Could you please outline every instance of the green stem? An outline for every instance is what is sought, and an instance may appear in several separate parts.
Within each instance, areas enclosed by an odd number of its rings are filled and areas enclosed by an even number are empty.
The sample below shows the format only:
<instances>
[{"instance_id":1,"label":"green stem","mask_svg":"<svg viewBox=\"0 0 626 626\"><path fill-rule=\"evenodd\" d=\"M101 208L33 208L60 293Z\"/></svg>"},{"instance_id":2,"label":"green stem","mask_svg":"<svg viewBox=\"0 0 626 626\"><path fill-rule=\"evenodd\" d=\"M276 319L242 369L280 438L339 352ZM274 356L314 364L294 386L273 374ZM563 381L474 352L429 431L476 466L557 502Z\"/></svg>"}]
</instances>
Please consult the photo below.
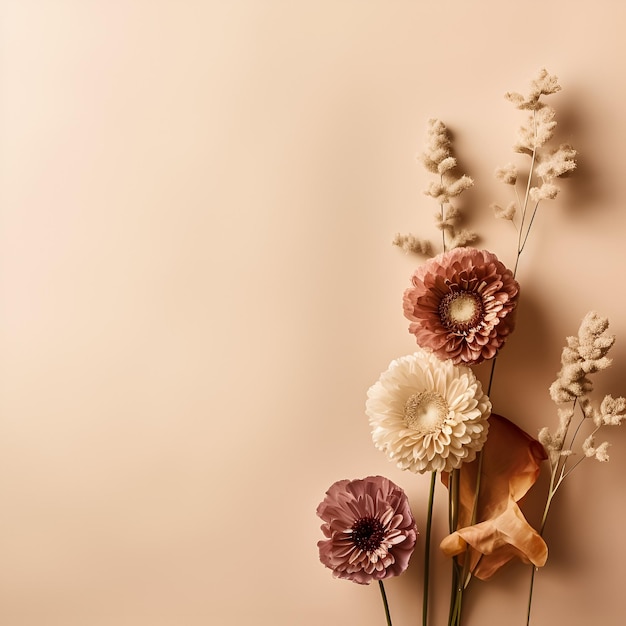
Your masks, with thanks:
<instances>
[{"instance_id":1,"label":"green stem","mask_svg":"<svg viewBox=\"0 0 626 626\"><path fill-rule=\"evenodd\" d=\"M452 626L454 623L456 604L456 598L458 586L459 574L458 569L459 569L456 557L452 557L452 562L451 593L450 596L449 611L448 622L449 626Z\"/></svg>"},{"instance_id":2,"label":"green stem","mask_svg":"<svg viewBox=\"0 0 626 626\"><path fill-rule=\"evenodd\" d=\"M392 626L391 618L386 594L384 586L382 580L379 580L379 586L386 616L387 626Z\"/></svg>"},{"instance_id":3,"label":"green stem","mask_svg":"<svg viewBox=\"0 0 626 626\"><path fill-rule=\"evenodd\" d=\"M429 591L430 552L431 540L431 533L433 512L434 494L435 489L437 472L433 470L431 478L428 503L427 522L426 526L424 570L423 599L422 622L423 626L427 626Z\"/></svg>"},{"instance_id":4,"label":"green stem","mask_svg":"<svg viewBox=\"0 0 626 626\"><path fill-rule=\"evenodd\" d=\"M454 469L449 474L448 480L449 498L449 531L451 535L457 528L458 518L459 486L460 470ZM455 617L456 599L459 577L459 566L456 557L452 557L451 585L449 609L448 624L451 626Z\"/></svg>"},{"instance_id":5,"label":"green stem","mask_svg":"<svg viewBox=\"0 0 626 626\"><path fill-rule=\"evenodd\" d=\"M530 620L532 603L534 583L535 574L537 569L533 564L532 566L532 571L531 578L529 595L527 609L527 619L526 626L530 626Z\"/></svg>"},{"instance_id":6,"label":"green stem","mask_svg":"<svg viewBox=\"0 0 626 626\"><path fill-rule=\"evenodd\" d=\"M449 496L449 531L451 535L457 528L458 516L459 490L459 474L460 470L456 469L450 472L448 480Z\"/></svg>"},{"instance_id":7,"label":"green stem","mask_svg":"<svg viewBox=\"0 0 626 626\"><path fill-rule=\"evenodd\" d=\"M457 583L454 595L453 596L453 601L449 618L449 626L460 626L461 620L462 605L463 593L463 586L462 581L459 580L457 572Z\"/></svg>"},{"instance_id":8,"label":"green stem","mask_svg":"<svg viewBox=\"0 0 626 626\"><path fill-rule=\"evenodd\" d=\"M484 457L483 450L481 450L477 453L478 463L477 474L473 506L472 511L470 522L470 527L476 524L478 509L479 494L481 485L481 477Z\"/></svg>"},{"instance_id":9,"label":"green stem","mask_svg":"<svg viewBox=\"0 0 626 626\"><path fill-rule=\"evenodd\" d=\"M489 396L490 395L493 382L496 363L497 359L497 355L493 358L492 362L490 376L488 384L487 392L487 396Z\"/></svg>"},{"instance_id":10,"label":"green stem","mask_svg":"<svg viewBox=\"0 0 626 626\"><path fill-rule=\"evenodd\" d=\"M461 619L463 593L471 578L470 567L470 555L466 549L464 564L461 570L455 557L451 560L453 564L450 603L450 609L448 621L449 626L459 626ZM450 533L457 531L458 518L459 496L460 470L453 470L449 475L449 521ZM476 523L483 462L482 451L477 454L478 464L474 500L470 521L470 526ZM497 357L493 358L488 386L487 395L491 392Z\"/></svg>"},{"instance_id":11,"label":"green stem","mask_svg":"<svg viewBox=\"0 0 626 626\"><path fill-rule=\"evenodd\" d=\"M471 579L470 564L470 555L468 550L466 549L464 562L460 579L457 581L457 585L455 605L456 619L453 623L455 626L459 626L461 622L463 594ZM481 484L481 478L484 455L481 449L477 456L478 464L474 500L469 525L472 526L476 524L477 519L479 495Z\"/></svg>"}]
</instances>

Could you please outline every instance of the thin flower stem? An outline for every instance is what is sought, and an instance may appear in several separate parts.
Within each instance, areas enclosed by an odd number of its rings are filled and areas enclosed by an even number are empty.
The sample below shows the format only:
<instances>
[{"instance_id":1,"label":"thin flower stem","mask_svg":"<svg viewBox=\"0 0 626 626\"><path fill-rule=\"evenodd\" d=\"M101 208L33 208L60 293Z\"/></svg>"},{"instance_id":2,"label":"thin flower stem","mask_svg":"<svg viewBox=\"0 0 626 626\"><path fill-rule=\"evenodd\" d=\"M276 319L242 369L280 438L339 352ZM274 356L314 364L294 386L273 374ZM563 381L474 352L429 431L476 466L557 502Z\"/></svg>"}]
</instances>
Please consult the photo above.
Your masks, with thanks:
<instances>
[{"instance_id":1,"label":"thin flower stem","mask_svg":"<svg viewBox=\"0 0 626 626\"><path fill-rule=\"evenodd\" d=\"M383 582L382 580L379 580L379 586L386 616L387 626L392 626L392 623L387 598Z\"/></svg>"},{"instance_id":2,"label":"thin flower stem","mask_svg":"<svg viewBox=\"0 0 626 626\"><path fill-rule=\"evenodd\" d=\"M523 242L519 250L519 254L520 256L525 246L528 239L529 234L536 215L537 214L537 210L539 206L539 200L535 205L532 216L527 229L526 232Z\"/></svg>"},{"instance_id":3,"label":"thin flower stem","mask_svg":"<svg viewBox=\"0 0 626 626\"><path fill-rule=\"evenodd\" d=\"M483 450L480 450L477 454L478 464L473 506L469 525L472 526L476 524L478 508L479 495L481 484L481 480L483 461L484 457Z\"/></svg>"},{"instance_id":4,"label":"thin flower stem","mask_svg":"<svg viewBox=\"0 0 626 626\"><path fill-rule=\"evenodd\" d=\"M460 470L454 469L449 474L449 530L450 534L456 531L458 520L459 486ZM456 615L456 602L460 573L460 568L456 557L452 557L451 561L452 565L451 576L451 586L448 621L449 626L451 626L455 623Z\"/></svg>"},{"instance_id":5,"label":"thin flower stem","mask_svg":"<svg viewBox=\"0 0 626 626\"><path fill-rule=\"evenodd\" d=\"M459 626L461 621L461 614L463 593L471 578L469 570L470 559L467 552L462 570L454 557L452 561L451 591L450 604L450 609L448 622L449 626ZM458 520L459 496L460 470L456 469L450 472L448 481L449 495L449 533L456 532ZM470 525L476 524L483 460L483 455L480 451L477 456L478 460L478 466L475 490L475 497L470 521ZM493 357L487 393L488 396L492 387L497 357Z\"/></svg>"},{"instance_id":6,"label":"thin flower stem","mask_svg":"<svg viewBox=\"0 0 626 626\"><path fill-rule=\"evenodd\" d=\"M574 443L579 432L586 418L583 411L583 416L577 426L572 437L569 446L569 450L573 449ZM578 398L575 398L573 402L572 409L572 413L575 409ZM567 431L565 434L567 435Z\"/></svg>"},{"instance_id":7,"label":"thin flower stem","mask_svg":"<svg viewBox=\"0 0 626 626\"><path fill-rule=\"evenodd\" d=\"M455 559L453 563L451 605L449 617L449 626L459 626L461 622L461 617L463 594L471 579L469 555L466 550L464 563L461 573ZM460 477L459 470L455 470L450 474L449 483L450 505L449 509L450 515L450 533L456 532L459 498L459 485ZM473 506L469 525L475 525L477 516L483 461L484 456L481 451L477 454L478 464ZM487 393L489 395L493 382L497 357L493 357Z\"/></svg>"},{"instance_id":8,"label":"thin flower stem","mask_svg":"<svg viewBox=\"0 0 626 626\"><path fill-rule=\"evenodd\" d=\"M586 457L583 456L570 468L561 477L557 485L557 488L561 483L578 465L585 460Z\"/></svg>"},{"instance_id":9,"label":"thin flower stem","mask_svg":"<svg viewBox=\"0 0 626 626\"><path fill-rule=\"evenodd\" d=\"M533 146L531 158L531 163L528 176L522 210L522 222L520 230L520 239L518 245L521 241L521 233L523 229L523 224L525 220L533 174L537 151L536 146ZM533 131L536 139L537 134L536 111L533 111Z\"/></svg>"},{"instance_id":10,"label":"thin flower stem","mask_svg":"<svg viewBox=\"0 0 626 626\"><path fill-rule=\"evenodd\" d=\"M520 256L520 252L518 251L516 256L515 267L514 265L513 276L515 279L516 275L516 274L518 267Z\"/></svg>"},{"instance_id":11,"label":"thin flower stem","mask_svg":"<svg viewBox=\"0 0 626 626\"><path fill-rule=\"evenodd\" d=\"M487 397L490 394L493 382L496 363L497 359L497 354L492 360L490 375L488 384L487 393Z\"/></svg>"},{"instance_id":12,"label":"thin flower stem","mask_svg":"<svg viewBox=\"0 0 626 626\"><path fill-rule=\"evenodd\" d=\"M424 570L423 599L422 622L423 626L427 626L428 622L429 581L430 563L431 530L432 526L434 495L437 472L433 470L431 477L428 504L427 523L426 528Z\"/></svg>"},{"instance_id":13,"label":"thin flower stem","mask_svg":"<svg viewBox=\"0 0 626 626\"><path fill-rule=\"evenodd\" d=\"M452 533L456 531L458 516L459 488L459 469L454 469L449 474L449 532Z\"/></svg>"},{"instance_id":14,"label":"thin flower stem","mask_svg":"<svg viewBox=\"0 0 626 626\"><path fill-rule=\"evenodd\" d=\"M517 204L520 210L520 214L523 209L517 186L514 186L514 190L516 199L517 200ZM520 227L521 229L521 225L520 223Z\"/></svg>"},{"instance_id":15,"label":"thin flower stem","mask_svg":"<svg viewBox=\"0 0 626 626\"><path fill-rule=\"evenodd\" d=\"M557 462L552 469L548 495L539 530L539 535L543 536L551 504L555 494L565 479L586 457L583 456L571 467L565 472L567 459L562 465L559 472L559 465ZM535 575L537 568L532 565L532 569L527 610L527 619L526 626L530 626L531 612ZM572 438L572 445L580 427L579 424ZM557 480L557 473L560 474ZM576 401L573 402L575 407ZM567 434L566 431L564 438Z\"/></svg>"},{"instance_id":16,"label":"thin flower stem","mask_svg":"<svg viewBox=\"0 0 626 626\"><path fill-rule=\"evenodd\" d=\"M533 594L534 582L535 575L537 568L532 564L532 571L531 578L529 595L527 609L527 617L526 626L529 626L530 624L531 611Z\"/></svg>"},{"instance_id":17,"label":"thin flower stem","mask_svg":"<svg viewBox=\"0 0 626 626\"><path fill-rule=\"evenodd\" d=\"M533 176L537 150L534 145L531 157L531 163L527 181L525 194L521 214L521 221L518 235L517 252L516 260L513 274L515 277L517 270L520 256L528 236L534 217L534 213L524 235L524 225L526 217L531 185ZM536 112L533 110L533 124L535 139L537 135Z\"/></svg>"},{"instance_id":18,"label":"thin flower stem","mask_svg":"<svg viewBox=\"0 0 626 626\"><path fill-rule=\"evenodd\" d=\"M454 620L456 612L456 598L458 586L459 574L459 567L455 556L452 560L451 594L450 599L449 608L448 625L451 626L454 624Z\"/></svg>"},{"instance_id":19,"label":"thin flower stem","mask_svg":"<svg viewBox=\"0 0 626 626\"><path fill-rule=\"evenodd\" d=\"M460 579L457 583L454 605L453 610L451 614L451 619L448 626L460 626L461 622L462 603L463 595L463 591L464 587Z\"/></svg>"},{"instance_id":20,"label":"thin flower stem","mask_svg":"<svg viewBox=\"0 0 626 626\"><path fill-rule=\"evenodd\" d=\"M544 511L541 522L539 531L539 535L542 536L544 531L547 520L547 518L552 500L555 494L563 479L562 476L553 486L551 483L551 488L549 493Z\"/></svg>"},{"instance_id":21,"label":"thin flower stem","mask_svg":"<svg viewBox=\"0 0 626 626\"><path fill-rule=\"evenodd\" d=\"M470 559L466 549L464 564L460 573L458 569L458 564L453 560L453 567L451 603L451 608L449 618L449 626L460 626L461 618L463 594L471 579L472 575L470 571ZM454 470L450 475L449 491L450 495L450 533L456 531L459 499L459 485L460 477L459 470ZM476 523L484 455L481 450L477 456L478 464L473 506L469 525L472 526ZM487 393L489 395L492 387L497 357L496 355L492 361ZM454 509L455 514L451 514Z\"/></svg>"},{"instance_id":22,"label":"thin flower stem","mask_svg":"<svg viewBox=\"0 0 626 626\"><path fill-rule=\"evenodd\" d=\"M562 475L556 483L555 482L557 466L555 466L551 474L551 478L549 492L539 530L539 535L542 536L544 531L551 502L557 490L563 479ZM534 565L531 564L531 576L527 609L527 617L526 626L530 626L532 604L534 587L535 575L538 568Z\"/></svg>"},{"instance_id":23,"label":"thin flower stem","mask_svg":"<svg viewBox=\"0 0 626 626\"><path fill-rule=\"evenodd\" d=\"M462 607L463 595L471 579L472 575L470 571L470 556L466 548L465 557L461 577L457 582L456 603L456 619L455 626L459 626L461 623ZM479 494L481 485L481 478L484 455L482 450L477 453L478 464L476 482L474 493L474 500L469 525L472 526L476 524L478 509Z\"/></svg>"},{"instance_id":24,"label":"thin flower stem","mask_svg":"<svg viewBox=\"0 0 626 626\"><path fill-rule=\"evenodd\" d=\"M585 420L585 418L583 417L576 428L573 435L569 446L570 451L573 447L574 442L579 432L581 427Z\"/></svg>"}]
</instances>

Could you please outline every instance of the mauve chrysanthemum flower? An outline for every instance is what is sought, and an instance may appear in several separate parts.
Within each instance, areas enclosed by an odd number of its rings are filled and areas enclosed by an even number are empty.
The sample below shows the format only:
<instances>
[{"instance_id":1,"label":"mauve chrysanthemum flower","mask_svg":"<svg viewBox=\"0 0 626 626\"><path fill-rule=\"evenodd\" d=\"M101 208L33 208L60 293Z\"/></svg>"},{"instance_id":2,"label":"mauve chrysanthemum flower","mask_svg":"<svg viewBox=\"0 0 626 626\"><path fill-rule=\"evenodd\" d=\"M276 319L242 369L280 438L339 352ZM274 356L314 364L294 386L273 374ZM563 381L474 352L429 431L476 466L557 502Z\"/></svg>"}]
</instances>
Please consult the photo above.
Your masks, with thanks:
<instances>
[{"instance_id":1,"label":"mauve chrysanthemum flower","mask_svg":"<svg viewBox=\"0 0 626 626\"><path fill-rule=\"evenodd\" d=\"M412 322L408 329L414 335L419 346L430 350L442 360L450 359L455 363L475 364L494 357L514 328L514 313L517 303L519 286L512 273L491 252L464 247L444 252L423 264L415 271L412 280L413 286L405 291L403 300L404 314Z\"/></svg>"},{"instance_id":2,"label":"mauve chrysanthemum flower","mask_svg":"<svg viewBox=\"0 0 626 626\"><path fill-rule=\"evenodd\" d=\"M406 495L402 489L387 478L380 476L372 476L358 480L341 480L333 484L326 493L326 497L317 508L317 514L324 522L321 527L326 539L318 542L321 563L333 571L334 576L362 584L368 584L373 580L380 580L401 574L407 567L416 542L417 530Z\"/></svg>"},{"instance_id":3,"label":"mauve chrysanthemum flower","mask_svg":"<svg viewBox=\"0 0 626 626\"><path fill-rule=\"evenodd\" d=\"M366 411L372 428L372 436L375 446L401 469L422 473L426 471L449 471L460 467L462 463L472 461L487 439L491 402L470 367L453 364L451 360L442 361L430 352L420 350L413 354L394 360L367 393Z\"/></svg>"}]
</instances>

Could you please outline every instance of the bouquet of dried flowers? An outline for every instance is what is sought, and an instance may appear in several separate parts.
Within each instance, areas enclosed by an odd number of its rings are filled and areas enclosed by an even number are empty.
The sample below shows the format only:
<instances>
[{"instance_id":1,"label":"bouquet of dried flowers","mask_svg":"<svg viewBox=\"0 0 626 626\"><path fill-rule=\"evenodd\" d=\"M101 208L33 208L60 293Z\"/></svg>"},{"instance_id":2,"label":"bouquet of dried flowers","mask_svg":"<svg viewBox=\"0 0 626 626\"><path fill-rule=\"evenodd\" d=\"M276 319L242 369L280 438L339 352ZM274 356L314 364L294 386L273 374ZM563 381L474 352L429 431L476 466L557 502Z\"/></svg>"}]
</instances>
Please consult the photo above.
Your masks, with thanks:
<instances>
[{"instance_id":1,"label":"bouquet of dried flowers","mask_svg":"<svg viewBox=\"0 0 626 626\"><path fill-rule=\"evenodd\" d=\"M607 462L608 441L596 442L597 433L603 428L620 424L626 415L626 399L607 396L598 404L592 400L592 375L612 364L608 353L615 340L608 332L608 320L593 311L585 316L576 336L568 337L562 353L561 368L548 391L557 408L558 423L555 429L543 428L535 438L493 410L490 398L497 358L509 335L513 332L520 289L516 277L519 260L527 242L540 204L560 193L556 180L574 171L576 151L569 145L550 146L556 126L555 111L544 100L561 89L556 76L542 70L531 84L528 96L513 92L504 97L525 113L513 150L530 162L523 177L512 162L496 169L495 177L512 189L512 199L504 206L492 204L495 217L512 222L516 232L516 253L514 269L508 269L492 252L476 248L477 234L461 227L463 216L457 198L474 183L468 176L458 175L447 128L440 120L430 120L421 162L436 178L424 192L439 204L435 222L441 233L441 252L433 256L433 243L413 235L397 235L393 243L406 251L430 257L416 269L403 296L403 310L418 346L414 353L394 360L367 393L366 409L374 445L399 468L416 473L431 472L426 519L422 624L428 625L429 579L433 501L436 486L440 481L448 491L448 533L440 543L440 550L450 558L452 587L448 626L462 624L464 592L474 576L486 581L513 558L531 566L527 619L529 625L535 572L546 563L548 550L542 535L555 493L578 465L588 457ZM419 534L405 492L386 477L371 476L358 480L341 480L332 485L317 510L325 539L318 541L321 562L338 577L364 585L378 580L388 626L392 616L382 580L405 572ZM544 460L549 464L550 478L540 528L531 527L518 504L536 482ZM472 366L490 360L490 375L485 391ZM581 443L585 426L590 433Z\"/></svg>"}]
</instances>

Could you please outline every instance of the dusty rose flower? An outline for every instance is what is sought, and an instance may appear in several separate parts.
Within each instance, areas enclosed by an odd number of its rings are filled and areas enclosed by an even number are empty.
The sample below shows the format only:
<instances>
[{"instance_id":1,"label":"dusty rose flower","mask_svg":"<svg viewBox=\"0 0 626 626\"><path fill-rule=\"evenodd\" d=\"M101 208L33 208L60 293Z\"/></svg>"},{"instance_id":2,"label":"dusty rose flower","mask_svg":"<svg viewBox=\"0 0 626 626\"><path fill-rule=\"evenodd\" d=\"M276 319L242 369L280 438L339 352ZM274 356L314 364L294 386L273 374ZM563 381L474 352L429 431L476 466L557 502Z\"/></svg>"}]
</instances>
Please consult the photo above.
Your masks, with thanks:
<instances>
[{"instance_id":1,"label":"dusty rose flower","mask_svg":"<svg viewBox=\"0 0 626 626\"><path fill-rule=\"evenodd\" d=\"M491 252L467 247L454 249L443 253L421 265L414 273L412 280L413 286L405 291L403 302L405 315L411 322L409 330L416 338L418 345L431 351L442 360L450 359L455 363L475 364L494 357L514 327L514 312L517 302L519 287L511 272Z\"/></svg>"},{"instance_id":2,"label":"dusty rose flower","mask_svg":"<svg viewBox=\"0 0 626 626\"><path fill-rule=\"evenodd\" d=\"M334 576L362 584L399 575L407 568L417 537L417 529L404 491L390 480L380 476L371 476L360 480L341 480L333 484L326 493L326 497L317 508L317 514L324 522L321 527L326 539L318 542L321 563L333 571Z\"/></svg>"}]
</instances>

